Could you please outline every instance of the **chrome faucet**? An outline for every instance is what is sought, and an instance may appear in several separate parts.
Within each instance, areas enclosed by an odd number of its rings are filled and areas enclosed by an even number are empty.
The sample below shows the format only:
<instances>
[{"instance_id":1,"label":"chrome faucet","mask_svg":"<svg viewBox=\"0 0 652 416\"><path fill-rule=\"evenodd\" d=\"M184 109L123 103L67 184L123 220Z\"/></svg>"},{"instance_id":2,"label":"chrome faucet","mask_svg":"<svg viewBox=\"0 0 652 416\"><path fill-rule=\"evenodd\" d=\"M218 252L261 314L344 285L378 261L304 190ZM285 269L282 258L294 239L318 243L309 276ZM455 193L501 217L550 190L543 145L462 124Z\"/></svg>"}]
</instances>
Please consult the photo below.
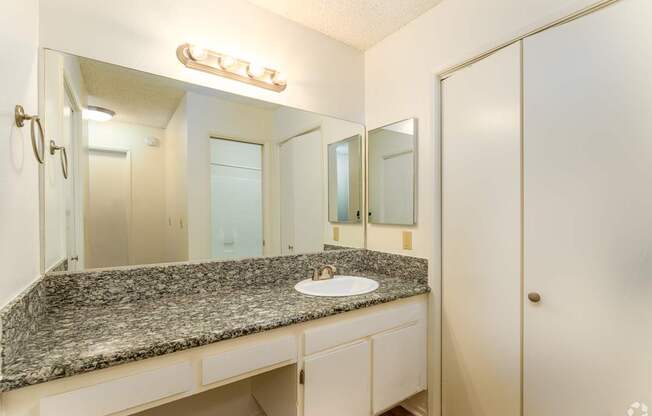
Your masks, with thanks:
<instances>
[{"instance_id":1,"label":"chrome faucet","mask_svg":"<svg viewBox=\"0 0 652 416\"><path fill-rule=\"evenodd\" d=\"M312 280L317 281L331 279L333 278L337 270L335 266L331 265L325 265L314 270Z\"/></svg>"}]
</instances>

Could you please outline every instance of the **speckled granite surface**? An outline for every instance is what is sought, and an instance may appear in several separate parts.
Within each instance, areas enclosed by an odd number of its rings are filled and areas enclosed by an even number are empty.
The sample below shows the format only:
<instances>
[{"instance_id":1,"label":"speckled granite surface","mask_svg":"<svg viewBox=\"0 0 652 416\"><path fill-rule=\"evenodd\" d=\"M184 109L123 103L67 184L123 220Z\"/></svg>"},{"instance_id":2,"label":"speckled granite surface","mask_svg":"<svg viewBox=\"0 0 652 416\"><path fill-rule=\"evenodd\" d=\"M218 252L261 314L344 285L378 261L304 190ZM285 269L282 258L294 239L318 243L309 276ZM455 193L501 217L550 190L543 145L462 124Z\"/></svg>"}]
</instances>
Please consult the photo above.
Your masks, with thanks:
<instances>
[{"instance_id":1,"label":"speckled granite surface","mask_svg":"<svg viewBox=\"0 0 652 416\"><path fill-rule=\"evenodd\" d=\"M323 247L324 251L340 250L347 249L355 249L352 247L341 246L330 244L324 244Z\"/></svg>"},{"instance_id":2,"label":"speckled granite surface","mask_svg":"<svg viewBox=\"0 0 652 416\"><path fill-rule=\"evenodd\" d=\"M3 317L13 316L13 333L8 334L3 324L3 358L0 392L119 364L156 356L370 306L428 292L427 279L427 264L425 260L360 250L338 250L317 254L250 259L235 261L184 264L49 275L36 284L25 297L35 299L31 306L39 313L21 313L4 308ZM342 298L312 297L300 294L293 289L295 283L308 277L313 269L322 264L335 264L339 273L374 276L380 284L379 289L369 294ZM25 331L19 336L15 332L22 318ZM385 266L390 273L379 272Z\"/></svg>"}]
</instances>

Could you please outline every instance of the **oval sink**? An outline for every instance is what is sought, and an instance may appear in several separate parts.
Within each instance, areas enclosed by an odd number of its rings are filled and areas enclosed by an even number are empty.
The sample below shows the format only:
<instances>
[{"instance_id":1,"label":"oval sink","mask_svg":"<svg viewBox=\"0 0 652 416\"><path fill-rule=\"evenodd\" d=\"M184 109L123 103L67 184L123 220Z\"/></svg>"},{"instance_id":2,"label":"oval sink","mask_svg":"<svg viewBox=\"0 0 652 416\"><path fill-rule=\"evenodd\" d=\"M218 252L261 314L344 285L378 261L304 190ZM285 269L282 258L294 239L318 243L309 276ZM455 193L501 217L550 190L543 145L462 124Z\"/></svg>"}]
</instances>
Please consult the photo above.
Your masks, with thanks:
<instances>
[{"instance_id":1,"label":"oval sink","mask_svg":"<svg viewBox=\"0 0 652 416\"><path fill-rule=\"evenodd\" d=\"M352 276L344 276L336 275L331 279L316 281L309 279L303 280L295 285L295 290L301 293L309 295L318 296L339 297L357 295L369 293L377 289L380 285L374 280L362 277Z\"/></svg>"}]
</instances>

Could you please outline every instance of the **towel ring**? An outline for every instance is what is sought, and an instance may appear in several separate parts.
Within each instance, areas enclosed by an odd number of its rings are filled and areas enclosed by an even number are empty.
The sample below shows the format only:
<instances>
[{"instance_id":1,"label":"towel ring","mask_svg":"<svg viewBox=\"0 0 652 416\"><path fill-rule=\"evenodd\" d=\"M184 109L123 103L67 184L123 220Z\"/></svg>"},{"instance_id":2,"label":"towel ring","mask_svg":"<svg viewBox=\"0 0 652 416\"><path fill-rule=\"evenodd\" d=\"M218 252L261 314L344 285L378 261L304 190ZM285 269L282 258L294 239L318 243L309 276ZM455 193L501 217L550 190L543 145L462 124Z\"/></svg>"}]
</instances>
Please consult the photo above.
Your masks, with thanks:
<instances>
[{"instance_id":1,"label":"towel ring","mask_svg":"<svg viewBox=\"0 0 652 416\"><path fill-rule=\"evenodd\" d=\"M31 140L33 151L37 160L40 164L44 164L45 148L45 142L44 144L45 137L44 130L38 115L27 115L21 105L16 105L15 110L15 122L18 127L23 127L26 120L31 121L30 127L31 135ZM37 140L36 138L37 132L38 132L40 145L37 144ZM39 146L41 150L39 153ZM38 131L35 128L38 127Z\"/></svg>"},{"instance_id":2,"label":"towel ring","mask_svg":"<svg viewBox=\"0 0 652 416\"><path fill-rule=\"evenodd\" d=\"M68 161L67 152L65 146L57 146L54 140L50 140L50 155L54 155L56 151L61 151L60 156L62 172L65 179L68 179Z\"/></svg>"}]
</instances>

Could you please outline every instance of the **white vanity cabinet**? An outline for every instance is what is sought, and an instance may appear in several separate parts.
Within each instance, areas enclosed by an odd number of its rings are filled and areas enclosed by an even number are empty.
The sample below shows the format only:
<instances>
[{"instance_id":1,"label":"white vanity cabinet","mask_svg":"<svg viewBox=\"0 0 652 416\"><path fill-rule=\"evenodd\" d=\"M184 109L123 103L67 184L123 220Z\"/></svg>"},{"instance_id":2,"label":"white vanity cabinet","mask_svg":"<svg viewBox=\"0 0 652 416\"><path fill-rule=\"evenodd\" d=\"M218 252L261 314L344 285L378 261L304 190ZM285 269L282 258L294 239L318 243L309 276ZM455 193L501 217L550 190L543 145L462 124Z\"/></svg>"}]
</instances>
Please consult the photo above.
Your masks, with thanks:
<instances>
[{"instance_id":1,"label":"white vanity cabinet","mask_svg":"<svg viewBox=\"0 0 652 416\"><path fill-rule=\"evenodd\" d=\"M372 363L373 385L373 408L374 414L385 410L418 392L425 390L427 385L426 323L422 321L416 324L372 337L372 344L373 356Z\"/></svg>"},{"instance_id":2,"label":"white vanity cabinet","mask_svg":"<svg viewBox=\"0 0 652 416\"><path fill-rule=\"evenodd\" d=\"M388 305L379 311L309 329L304 332L303 389L303 416L323 416L332 415L365 416L378 414L398 404L409 397L427 388L427 344L426 305L425 298L420 298L395 305Z\"/></svg>"},{"instance_id":3,"label":"white vanity cabinet","mask_svg":"<svg viewBox=\"0 0 652 416\"><path fill-rule=\"evenodd\" d=\"M311 356L304 361L305 382L304 397L304 416L329 416L336 415L359 416L370 416L371 406L370 396L371 392L371 366L370 362L371 354L371 344L367 339L350 345Z\"/></svg>"}]
</instances>

